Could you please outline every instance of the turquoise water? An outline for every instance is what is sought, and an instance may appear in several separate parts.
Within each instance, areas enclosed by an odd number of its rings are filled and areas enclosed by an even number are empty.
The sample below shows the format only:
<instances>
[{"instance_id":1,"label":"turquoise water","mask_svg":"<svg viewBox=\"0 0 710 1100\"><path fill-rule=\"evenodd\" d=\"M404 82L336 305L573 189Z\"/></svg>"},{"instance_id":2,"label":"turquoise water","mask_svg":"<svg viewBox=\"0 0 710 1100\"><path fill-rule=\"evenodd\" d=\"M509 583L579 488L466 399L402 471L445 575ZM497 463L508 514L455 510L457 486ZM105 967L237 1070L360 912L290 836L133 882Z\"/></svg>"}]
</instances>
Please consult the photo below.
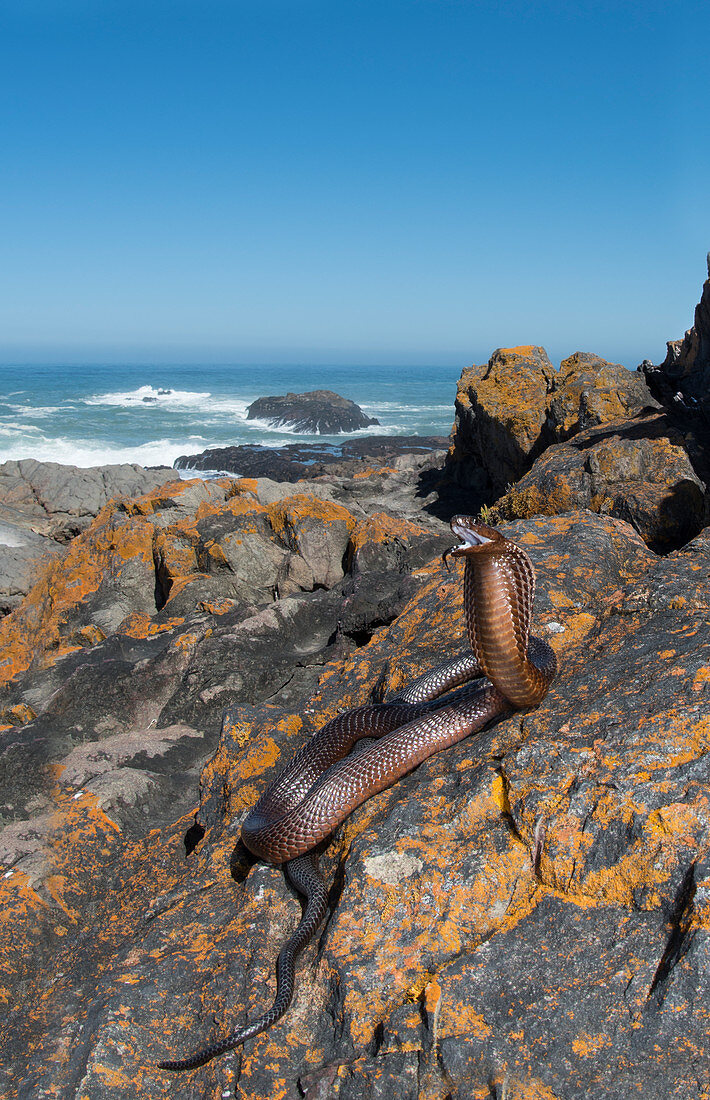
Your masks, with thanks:
<instances>
[{"instance_id":1,"label":"turquoise water","mask_svg":"<svg viewBox=\"0 0 710 1100\"><path fill-rule=\"evenodd\" d=\"M356 434L411 435L449 435L453 421L455 391L460 369L449 366L384 367L320 366L139 366L53 366L0 366L0 460L28 458L87 466L119 462L171 465L179 454L197 453L209 447L256 443L273 447L298 441L338 441L352 436L307 436L246 419L246 407L259 396L328 388L358 403L368 415L379 418L381 425Z\"/></svg>"}]
</instances>

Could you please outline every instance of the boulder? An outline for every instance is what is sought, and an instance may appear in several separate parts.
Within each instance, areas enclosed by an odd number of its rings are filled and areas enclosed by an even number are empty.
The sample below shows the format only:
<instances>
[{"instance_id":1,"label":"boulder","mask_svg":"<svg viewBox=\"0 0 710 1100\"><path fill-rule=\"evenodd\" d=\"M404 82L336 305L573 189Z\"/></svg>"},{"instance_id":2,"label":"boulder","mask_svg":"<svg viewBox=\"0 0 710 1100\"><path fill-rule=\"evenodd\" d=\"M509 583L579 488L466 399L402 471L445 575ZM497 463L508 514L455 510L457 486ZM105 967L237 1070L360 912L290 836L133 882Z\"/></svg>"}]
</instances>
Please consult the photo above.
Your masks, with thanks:
<instances>
[{"instance_id":1,"label":"boulder","mask_svg":"<svg viewBox=\"0 0 710 1100\"><path fill-rule=\"evenodd\" d=\"M543 348L525 347L497 350L486 366L477 366L464 370L458 385L453 441L447 462L447 473L458 484L477 491L481 503L490 504L525 473L549 444L569 439L583 429L637 415L645 409L660 408L642 377L590 353L578 352L563 361L559 371L555 372Z\"/></svg>"},{"instance_id":2,"label":"boulder","mask_svg":"<svg viewBox=\"0 0 710 1100\"><path fill-rule=\"evenodd\" d=\"M464 644L460 572L432 562L397 618L356 649L325 652L300 620L290 633L290 599L268 607L252 623L213 615L178 681L184 693L201 677L193 709L168 703L155 723L165 744L187 748L202 706L216 723L220 697L227 709L198 783L194 767L192 795L140 831L97 782L100 753L76 741L52 792L51 815L15 826L13 861L0 879L4 915L13 932L1 940L6 1016L2 1061L6 1093L25 1100L44 1091L100 1097L243 1094L252 1097L460 1097L573 1098L700 1096L710 1088L706 978L710 960L710 829L708 736L710 532L658 559L627 523L609 516L579 512L522 521L505 529L529 551L538 575L535 632L549 638L560 656L560 674L539 709L512 714L430 760L355 811L320 854L331 889L328 919L299 961L296 996L287 1016L242 1049L177 1078L155 1066L237 1027L271 1004L275 956L299 917L299 906L279 869L257 863L249 870L235 844L243 817L287 757L322 723L344 708L392 691ZM252 696L227 686L255 645L258 660L285 633L294 641L289 660ZM139 761L138 745L116 740L106 746L106 775ZM323 663L293 687L310 636ZM299 596L312 605L333 599L333 589ZM266 623L281 615L276 633Z\"/></svg>"},{"instance_id":3,"label":"boulder","mask_svg":"<svg viewBox=\"0 0 710 1100\"><path fill-rule=\"evenodd\" d=\"M643 377L636 372L631 372L621 365L610 363L596 355L584 352L577 352L561 362L559 371L555 376L549 403L546 427L550 439L556 442L563 441L585 429L635 416L645 409L660 408L660 403L653 398Z\"/></svg>"},{"instance_id":4,"label":"boulder","mask_svg":"<svg viewBox=\"0 0 710 1100\"><path fill-rule=\"evenodd\" d=\"M120 812L142 822L177 804L175 770L181 775L209 750L208 733L218 727L223 707L233 698L275 698L283 689L291 699L324 661L323 652L360 646L395 616L417 587L411 573L432 555L440 554L451 540L438 523L414 524L404 518L374 516L372 523L331 500L292 490L280 497L273 482L265 484L263 503L255 480L176 482L133 500L107 504L88 529L69 544L64 558L46 568L21 606L0 623L0 792L0 817L8 821L30 814L47 799L48 766L64 768L77 745L113 738L120 753L126 744L136 749L130 763L102 770L102 798L125 803L133 790L138 809ZM152 749L141 769L136 728ZM161 731L164 726L178 732L166 740Z\"/></svg>"},{"instance_id":5,"label":"boulder","mask_svg":"<svg viewBox=\"0 0 710 1100\"><path fill-rule=\"evenodd\" d=\"M0 616L5 615L18 606L34 583L42 566L55 559L63 556L64 548L53 539L34 532L22 523L9 522L6 509L5 516L0 522Z\"/></svg>"},{"instance_id":6,"label":"boulder","mask_svg":"<svg viewBox=\"0 0 710 1100\"><path fill-rule=\"evenodd\" d=\"M42 567L62 556L67 542L90 524L92 520L110 499L120 500L143 493L176 479L175 471L169 468L145 469L137 465L125 464L84 469L27 459L0 464L0 616L16 608L35 582Z\"/></svg>"},{"instance_id":7,"label":"boulder","mask_svg":"<svg viewBox=\"0 0 710 1100\"><path fill-rule=\"evenodd\" d=\"M457 389L452 446L447 465L448 473L456 483L477 489L483 499L494 500L527 469L544 445L543 429L546 421L548 396L552 390L554 370L543 348L530 346L496 350L486 366L474 366L463 371Z\"/></svg>"},{"instance_id":8,"label":"boulder","mask_svg":"<svg viewBox=\"0 0 710 1100\"><path fill-rule=\"evenodd\" d=\"M287 427L294 431L306 434L335 434L354 431L379 424L379 419L367 417L356 403L329 390L318 390L300 394L290 393L284 395L259 398L247 408L247 419L261 419L275 427Z\"/></svg>"},{"instance_id":9,"label":"boulder","mask_svg":"<svg viewBox=\"0 0 710 1100\"><path fill-rule=\"evenodd\" d=\"M528 518L537 514L551 515L586 508L623 519L632 525L651 548L660 554L679 547L696 535L708 521L708 511L703 484L696 474L685 449L682 434L670 426L664 414L653 413L580 432L567 442L550 446L536 461L530 470L497 501L490 518Z\"/></svg>"}]
</instances>

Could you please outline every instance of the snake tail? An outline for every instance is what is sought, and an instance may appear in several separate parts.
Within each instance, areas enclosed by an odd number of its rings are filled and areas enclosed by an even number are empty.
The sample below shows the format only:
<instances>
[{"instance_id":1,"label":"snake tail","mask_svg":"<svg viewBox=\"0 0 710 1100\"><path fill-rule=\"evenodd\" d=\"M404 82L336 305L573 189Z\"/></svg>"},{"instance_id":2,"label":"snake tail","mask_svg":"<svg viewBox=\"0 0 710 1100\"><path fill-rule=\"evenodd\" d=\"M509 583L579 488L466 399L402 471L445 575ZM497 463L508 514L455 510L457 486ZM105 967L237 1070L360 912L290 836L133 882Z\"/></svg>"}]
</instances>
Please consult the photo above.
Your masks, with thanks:
<instances>
[{"instance_id":1,"label":"snake tail","mask_svg":"<svg viewBox=\"0 0 710 1100\"><path fill-rule=\"evenodd\" d=\"M287 862L284 868L294 888L306 898L306 905L300 922L295 932L286 942L279 953L276 964L277 992L271 1008L251 1023L212 1045L198 1050L182 1059L161 1061L157 1067L164 1070L181 1071L196 1068L235 1048L269 1028L285 1014L292 1000L295 986L295 963L298 955L312 938L325 916L328 904L327 889L318 868L317 858L311 852Z\"/></svg>"}]
</instances>

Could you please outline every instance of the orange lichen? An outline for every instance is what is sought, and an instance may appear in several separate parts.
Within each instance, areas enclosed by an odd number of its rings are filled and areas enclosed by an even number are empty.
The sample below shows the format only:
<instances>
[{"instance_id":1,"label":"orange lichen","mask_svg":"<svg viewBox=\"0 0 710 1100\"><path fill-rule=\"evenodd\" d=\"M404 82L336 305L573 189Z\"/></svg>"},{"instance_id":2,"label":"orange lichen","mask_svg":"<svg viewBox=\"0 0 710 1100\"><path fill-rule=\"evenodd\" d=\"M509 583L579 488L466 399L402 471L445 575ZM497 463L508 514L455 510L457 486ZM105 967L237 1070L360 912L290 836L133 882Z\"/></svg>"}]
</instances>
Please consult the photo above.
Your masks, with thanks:
<instances>
[{"instance_id":1,"label":"orange lichen","mask_svg":"<svg viewBox=\"0 0 710 1100\"><path fill-rule=\"evenodd\" d=\"M18 726L26 724L32 721L37 717L35 712L32 707L25 703L18 703L2 711L2 717L9 722L10 727L14 725Z\"/></svg>"},{"instance_id":2,"label":"orange lichen","mask_svg":"<svg viewBox=\"0 0 710 1100\"><path fill-rule=\"evenodd\" d=\"M116 505L110 503L103 508L88 529L71 543L66 556L61 562L52 562L41 571L37 581L19 608L0 621L0 646L5 654L0 664L0 683L10 680L30 666L41 668L51 664L60 657L81 647L71 643L72 630L68 626L67 620L77 606L98 590L106 578L120 576L128 562L141 562L152 567L153 526L141 519L116 516Z\"/></svg>"},{"instance_id":3,"label":"orange lichen","mask_svg":"<svg viewBox=\"0 0 710 1100\"><path fill-rule=\"evenodd\" d=\"M158 622L154 621L150 616L144 613L134 612L125 619L119 627L117 632L135 639L142 639L173 630L184 622L184 617L178 617Z\"/></svg>"},{"instance_id":4,"label":"orange lichen","mask_svg":"<svg viewBox=\"0 0 710 1100\"><path fill-rule=\"evenodd\" d=\"M353 479L364 479L377 476L383 476L389 474L394 474L397 472L395 468L390 466L380 466L376 467L369 467L360 471L356 471L353 475Z\"/></svg>"}]
</instances>

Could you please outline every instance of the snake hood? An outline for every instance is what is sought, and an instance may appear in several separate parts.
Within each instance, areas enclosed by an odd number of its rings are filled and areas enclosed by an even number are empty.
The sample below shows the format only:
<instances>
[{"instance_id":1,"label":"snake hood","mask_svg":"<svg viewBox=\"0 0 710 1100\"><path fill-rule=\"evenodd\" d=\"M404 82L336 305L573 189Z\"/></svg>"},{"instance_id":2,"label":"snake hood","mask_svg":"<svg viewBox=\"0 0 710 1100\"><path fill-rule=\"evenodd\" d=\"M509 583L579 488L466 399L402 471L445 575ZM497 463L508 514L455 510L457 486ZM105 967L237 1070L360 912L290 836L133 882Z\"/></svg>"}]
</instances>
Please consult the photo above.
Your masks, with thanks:
<instances>
[{"instance_id":1,"label":"snake hood","mask_svg":"<svg viewBox=\"0 0 710 1100\"><path fill-rule=\"evenodd\" d=\"M451 529L460 542L445 552L444 561L450 556L464 558L464 609L468 635L472 650L488 678L514 707L537 705L545 695L556 668L556 660L547 643L530 637L535 588L535 572L527 553L499 531L464 515L456 515L450 520Z\"/></svg>"}]
</instances>

